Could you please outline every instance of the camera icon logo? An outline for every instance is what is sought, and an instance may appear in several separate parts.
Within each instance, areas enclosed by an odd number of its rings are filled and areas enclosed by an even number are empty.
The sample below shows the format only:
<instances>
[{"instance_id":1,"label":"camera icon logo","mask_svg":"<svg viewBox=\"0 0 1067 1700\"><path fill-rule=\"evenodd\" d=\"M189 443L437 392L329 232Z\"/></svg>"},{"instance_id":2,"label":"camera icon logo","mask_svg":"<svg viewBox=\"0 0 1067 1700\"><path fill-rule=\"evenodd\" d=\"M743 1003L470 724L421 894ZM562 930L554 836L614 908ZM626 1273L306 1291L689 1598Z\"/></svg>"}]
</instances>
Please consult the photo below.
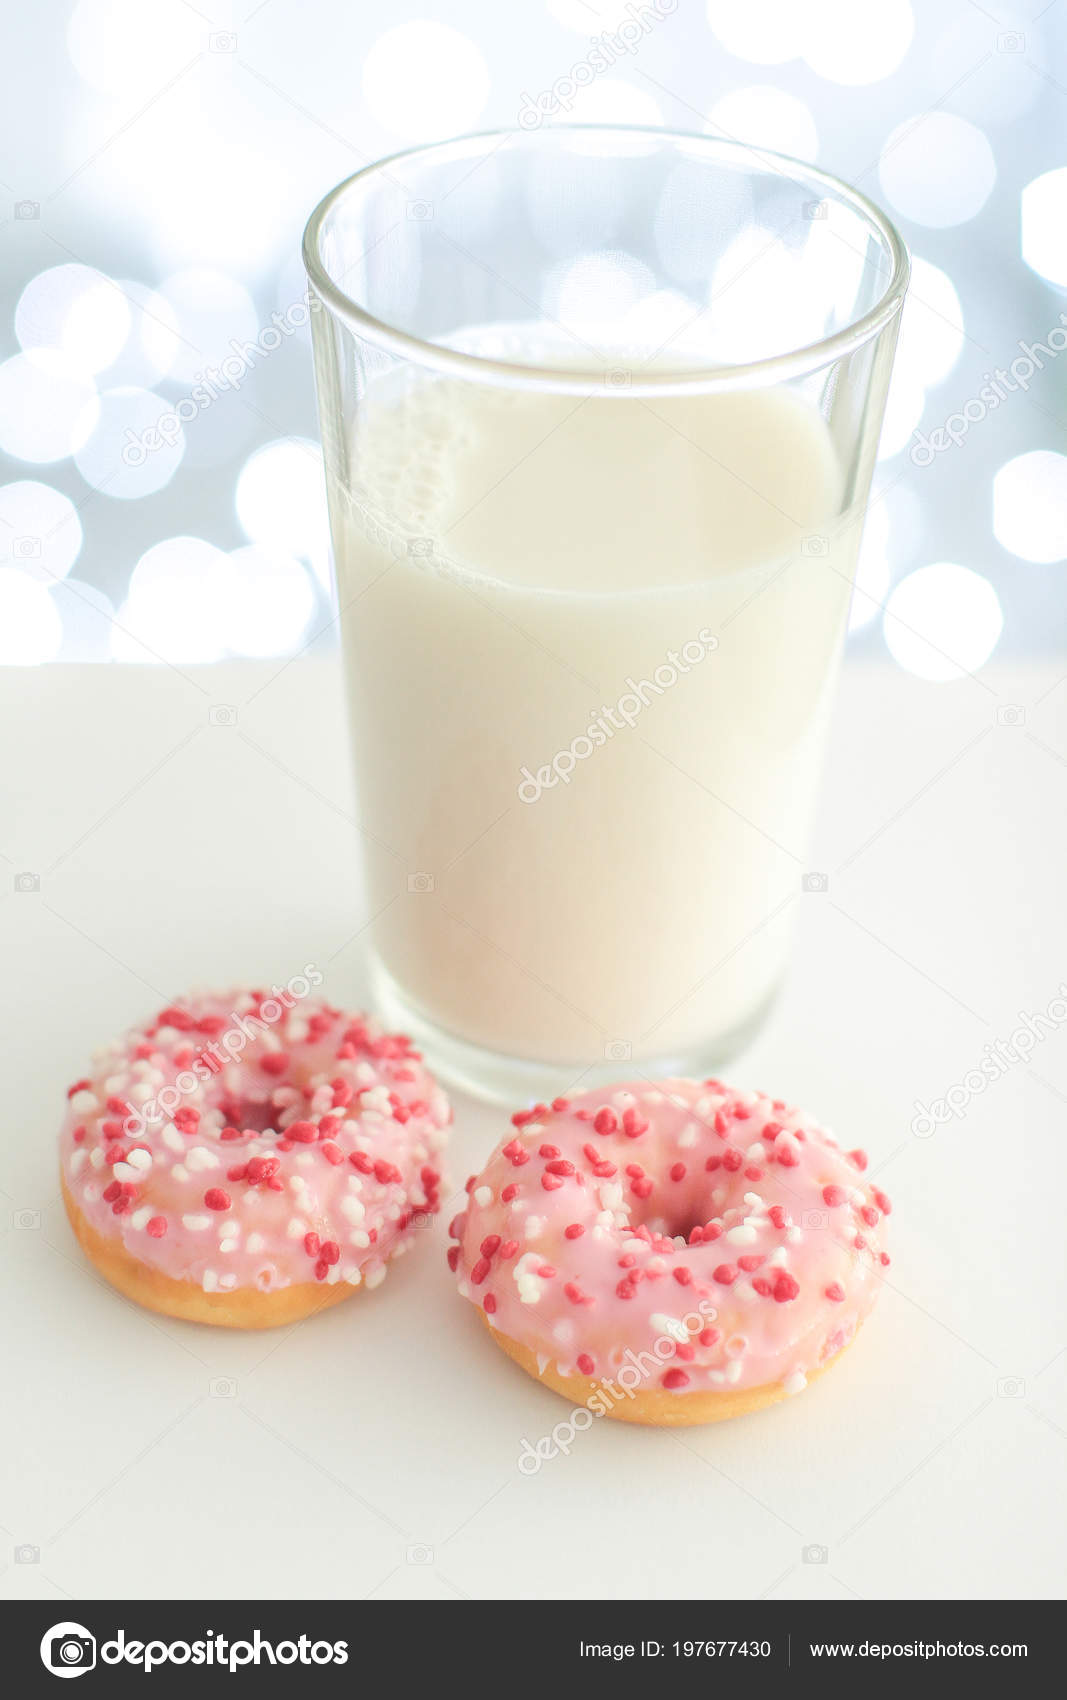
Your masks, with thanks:
<instances>
[{"instance_id":1,"label":"camera icon logo","mask_svg":"<svg viewBox=\"0 0 1067 1700\"><path fill-rule=\"evenodd\" d=\"M418 537L409 539L407 543L407 552L410 557L430 557L434 551L434 540L430 537Z\"/></svg>"},{"instance_id":2,"label":"camera icon logo","mask_svg":"<svg viewBox=\"0 0 1067 1700\"><path fill-rule=\"evenodd\" d=\"M627 389L631 387L632 381L632 372L628 369L617 368L611 370L605 374L605 386L613 389Z\"/></svg>"},{"instance_id":3,"label":"camera icon logo","mask_svg":"<svg viewBox=\"0 0 1067 1700\"><path fill-rule=\"evenodd\" d=\"M802 1547L802 1562L806 1564L816 1564L825 1565L828 1561L828 1548L821 1544L812 1544Z\"/></svg>"},{"instance_id":4,"label":"camera icon logo","mask_svg":"<svg viewBox=\"0 0 1067 1700\"><path fill-rule=\"evenodd\" d=\"M432 203L424 200L414 200L407 203L406 213L409 220L418 221L426 221L434 217L434 208Z\"/></svg>"},{"instance_id":5,"label":"camera icon logo","mask_svg":"<svg viewBox=\"0 0 1067 1700\"><path fill-rule=\"evenodd\" d=\"M1016 1377L1005 1377L998 1380L996 1385L998 1397L1019 1399L1025 1397L1026 1389L1025 1381Z\"/></svg>"},{"instance_id":6,"label":"camera icon logo","mask_svg":"<svg viewBox=\"0 0 1067 1700\"><path fill-rule=\"evenodd\" d=\"M14 539L12 547L12 554L14 559L39 559L42 554L42 543L40 537L22 536Z\"/></svg>"},{"instance_id":7,"label":"camera icon logo","mask_svg":"<svg viewBox=\"0 0 1067 1700\"><path fill-rule=\"evenodd\" d=\"M803 1213L803 1224L806 1228L816 1230L824 1230L829 1227L830 1218L828 1210L810 1209Z\"/></svg>"},{"instance_id":8,"label":"camera icon logo","mask_svg":"<svg viewBox=\"0 0 1067 1700\"><path fill-rule=\"evenodd\" d=\"M232 54L236 52L237 44L237 37L234 32L226 31L218 31L209 36L209 51L218 54Z\"/></svg>"},{"instance_id":9,"label":"camera icon logo","mask_svg":"<svg viewBox=\"0 0 1067 1700\"><path fill-rule=\"evenodd\" d=\"M995 718L998 725L1010 727L1024 726L1026 719L1026 712L1023 706L1016 704L1003 704L997 706Z\"/></svg>"},{"instance_id":10,"label":"camera icon logo","mask_svg":"<svg viewBox=\"0 0 1067 1700\"><path fill-rule=\"evenodd\" d=\"M16 220L21 221L37 220L40 216L40 203L30 200L22 200L15 203L14 210L14 216Z\"/></svg>"},{"instance_id":11,"label":"camera icon logo","mask_svg":"<svg viewBox=\"0 0 1067 1700\"><path fill-rule=\"evenodd\" d=\"M79 1676L96 1667L96 1639L83 1625L73 1622L61 1622L45 1632L40 1645L41 1660L52 1674L65 1679Z\"/></svg>"},{"instance_id":12,"label":"camera icon logo","mask_svg":"<svg viewBox=\"0 0 1067 1700\"><path fill-rule=\"evenodd\" d=\"M236 1398L238 1393L238 1384L234 1379L227 1377L216 1377L209 1382L209 1393L211 1397L231 1399Z\"/></svg>"},{"instance_id":13,"label":"camera icon logo","mask_svg":"<svg viewBox=\"0 0 1067 1700\"><path fill-rule=\"evenodd\" d=\"M434 1556L432 1548L422 1545L414 1545L408 1547L406 1551L406 1562L415 1565L428 1565L433 1563Z\"/></svg>"},{"instance_id":14,"label":"camera icon logo","mask_svg":"<svg viewBox=\"0 0 1067 1700\"><path fill-rule=\"evenodd\" d=\"M813 201L804 202L803 212L806 219L813 221L826 221L828 214L828 204L825 200Z\"/></svg>"},{"instance_id":15,"label":"camera icon logo","mask_svg":"<svg viewBox=\"0 0 1067 1700\"><path fill-rule=\"evenodd\" d=\"M826 537L818 534L812 534L802 540L801 549L803 554L808 557L823 558L829 554L829 544Z\"/></svg>"},{"instance_id":16,"label":"camera icon logo","mask_svg":"<svg viewBox=\"0 0 1067 1700\"><path fill-rule=\"evenodd\" d=\"M803 875L801 883L803 892L808 893L824 894L828 892L829 882L827 874L817 871L812 871Z\"/></svg>"},{"instance_id":17,"label":"camera icon logo","mask_svg":"<svg viewBox=\"0 0 1067 1700\"><path fill-rule=\"evenodd\" d=\"M998 52L1006 54L1020 54L1026 51L1026 39L1025 34L1018 32L1006 32L999 35L996 39L996 47Z\"/></svg>"},{"instance_id":18,"label":"camera icon logo","mask_svg":"<svg viewBox=\"0 0 1067 1700\"><path fill-rule=\"evenodd\" d=\"M40 1560L40 1549L35 1545L24 1543L17 1546L14 1550L14 1562L21 1565L38 1564Z\"/></svg>"},{"instance_id":19,"label":"camera icon logo","mask_svg":"<svg viewBox=\"0 0 1067 1700\"><path fill-rule=\"evenodd\" d=\"M234 705L217 704L210 706L208 716L209 724L214 727L230 728L236 725L238 720L238 710Z\"/></svg>"},{"instance_id":20,"label":"camera icon logo","mask_svg":"<svg viewBox=\"0 0 1067 1700\"><path fill-rule=\"evenodd\" d=\"M619 1039L606 1042L604 1049L605 1058L609 1061L625 1061L630 1059L632 1054L632 1047L629 1041Z\"/></svg>"},{"instance_id":21,"label":"camera icon logo","mask_svg":"<svg viewBox=\"0 0 1067 1700\"><path fill-rule=\"evenodd\" d=\"M40 1225L40 1211L33 1209L26 1208L14 1211L12 1218L13 1227L19 1231L30 1231L37 1230Z\"/></svg>"},{"instance_id":22,"label":"camera icon logo","mask_svg":"<svg viewBox=\"0 0 1067 1700\"><path fill-rule=\"evenodd\" d=\"M407 875L407 889L409 893L418 894L424 894L433 892L435 885L434 877L431 873L423 872L414 872Z\"/></svg>"},{"instance_id":23,"label":"camera icon logo","mask_svg":"<svg viewBox=\"0 0 1067 1700\"><path fill-rule=\"evenodd\" d=\"M40 891L40 878L38 874L28 871L21 871L14 876L14 889L16 893L36 893Z\"/></svg>"}]
</instances>

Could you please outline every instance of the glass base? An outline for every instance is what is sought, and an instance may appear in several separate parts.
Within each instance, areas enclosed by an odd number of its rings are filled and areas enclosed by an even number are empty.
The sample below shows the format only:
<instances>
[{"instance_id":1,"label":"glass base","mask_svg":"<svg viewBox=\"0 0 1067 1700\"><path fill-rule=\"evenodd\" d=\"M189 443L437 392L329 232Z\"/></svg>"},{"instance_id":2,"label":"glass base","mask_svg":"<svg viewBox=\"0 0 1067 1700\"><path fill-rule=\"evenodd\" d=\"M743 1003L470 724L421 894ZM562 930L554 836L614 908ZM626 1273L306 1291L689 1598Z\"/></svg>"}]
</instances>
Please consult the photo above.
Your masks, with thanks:
<instances>
[{"instance_id":1,"label":"glass base","mask_svg":"<svg viewBox=\"0 0 1067 1700\"><path fill-rule=\"evenodd\" d=\"M652 1079L670 1076L703 1079L716 1074L752 1041L766 1018L777 994L777 988L744 1020L689 1052L632 1058L629 1045L608 1045L605 1059L591 1064L578 1061L547 1062L512 1056L463 1040L432 1021L415 1006L372 952L370 968L374 1002L387 1028L408 1033L440 1081L482 1100L518 1108L574 1090L613 1085L636 1076Z\"/></svg>"}]
</instances>

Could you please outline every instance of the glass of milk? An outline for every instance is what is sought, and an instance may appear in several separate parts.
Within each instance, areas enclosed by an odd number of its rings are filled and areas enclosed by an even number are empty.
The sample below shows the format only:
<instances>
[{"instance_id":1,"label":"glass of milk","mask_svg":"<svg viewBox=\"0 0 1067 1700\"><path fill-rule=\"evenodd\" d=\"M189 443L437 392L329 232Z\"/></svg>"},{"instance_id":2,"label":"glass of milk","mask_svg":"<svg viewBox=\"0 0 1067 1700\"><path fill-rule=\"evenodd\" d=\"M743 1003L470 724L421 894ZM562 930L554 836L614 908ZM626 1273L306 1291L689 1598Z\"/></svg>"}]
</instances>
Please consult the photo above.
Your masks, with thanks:
<instances>
[{"instance_id":1,"label":"glass of milk","mask_svg":"<svg viewBox=\"0 0 1067 1700\"><path fill-rule=\"evenodd\" d=\"M877 207L834 178L781 156L705 137L618 128L535 127L421 148L365 169L334 190L311 216L305 242L375 991L384 1016L411 1032L443 1075L473 1091L519 1101L633 1073L707 1075L746 1043L782 981L908 267L901 238Z\"/></svg>"}]
</instances>

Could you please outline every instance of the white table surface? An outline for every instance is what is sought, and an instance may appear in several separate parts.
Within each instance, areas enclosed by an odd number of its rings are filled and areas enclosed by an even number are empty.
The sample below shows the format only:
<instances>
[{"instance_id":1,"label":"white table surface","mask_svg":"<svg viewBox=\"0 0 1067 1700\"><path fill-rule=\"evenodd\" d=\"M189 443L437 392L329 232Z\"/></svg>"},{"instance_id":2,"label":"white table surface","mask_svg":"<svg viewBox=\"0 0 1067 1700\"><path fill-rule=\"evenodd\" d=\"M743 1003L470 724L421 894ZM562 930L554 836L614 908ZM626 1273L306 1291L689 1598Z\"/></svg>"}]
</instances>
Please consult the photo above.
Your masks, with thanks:
<instances>
[{"instance_id":1,"label":"white table surface","mask_svg":"<svg viewBox=\"0 0 1067 1700\"><path fill-rule=\"evenodd\" d=\"M670 1434L601 1421L533 1478L518 1473L520 1439L542 1436L568 1409L495 1351L444 1268L445 1216L383 1286L290 1331L243 1335L154 1318L108 1290L80 1257L59 1203L53 1140L64 1092L94 1046L190 984L285 979L310 960L327 969L327 994L357 1006L364 998L359 890L336 663L326 659L193 669L52 667L0 677L0 719L6 730L0 884L7 1102L0 1134L0 1291L6 1371L0 1406L0 1585L10 1598L213 1597L1048 1597L1062 1594L1067 1365L1064 1319L1066 1022L929 1139L910 1132L915 1100L937 1098L1054 996L1067 974L1063 901L1067 750L1067 666L991 668L980 678L937 687L879 665L846 668L812 867L829 873L829 892L800 894L793 977L767 1029L727 1075L806 1104L873 1157L872 1169L894 1197L893 1264L876 1314L842 1364L806 1393L748 1421ZM505 1115L458 1098L452 1174L460 1183L502 1133ZM235 727L210 724L211 704L237 706ZM1005 704L1026 710L1021 726L996 721ZM21 871L39 875L39 892L14 889ZM804 1562L804 1547L826 1547L825 1562ZM38 1562L16 1562L17 1547L39 1548Z\"/></svg>"}]
</instances>

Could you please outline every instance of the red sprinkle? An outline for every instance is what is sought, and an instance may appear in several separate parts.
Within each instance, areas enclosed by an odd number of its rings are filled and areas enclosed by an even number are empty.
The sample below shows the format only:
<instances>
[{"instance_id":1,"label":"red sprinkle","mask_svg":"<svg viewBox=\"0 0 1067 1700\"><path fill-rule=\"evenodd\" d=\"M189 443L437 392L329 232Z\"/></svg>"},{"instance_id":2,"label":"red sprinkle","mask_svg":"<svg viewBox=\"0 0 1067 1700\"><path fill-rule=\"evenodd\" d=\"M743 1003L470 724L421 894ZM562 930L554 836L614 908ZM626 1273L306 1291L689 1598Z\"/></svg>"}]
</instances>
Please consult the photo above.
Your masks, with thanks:
<instances>
[{"instance_id":1,"label":"red sprinkle","mask_svg":"<svg viewBox=\"0 0 1067 1700\"><path fill-rule=\"evenodd\" d=\"M161 1216L155 1216L149 1220L146 1226L146 1231L152 1238L161 1238L167 1233L167 1222L165 1217Z\"/></svg>"},{"instance_id":2,"label":"red sprinkle","mask_svg":"<svg viewBox=\"0 0 1067 1700\"><path fill-rule=\"evenodd\" d=\"M584 1375L590 1376L594 1373L595 1367L594 1359L588 1353L581 1353L576 1360L578 1370Z\"/></svg>"},{"instance_id":3,"label":"red sprinkle","mask_svg":"<svg viewBox=\"0 0 1067 1700\"><path fill-rule=\"evenodd\" d=\"M673 1368L665 1373L662 1379L662 1385L669 1390L677 1390L689 1385L690 1377L685 1371L678 1368Z\"/></svg>"},{"instance_id":4,"label":"red sprinkle","mask_svg":"<svg viewBox=\"0 0 1067 1700\"><path fill-rule=\"evenodd\" d=\"M231 1196L221 1188L209 1188L204 1195L204 1203L207 1208L217 1211L227 1211L231 1206Z\"/></svg>"},{"instance_id":5,"label":"red sprinkle","mask_svg":"<svg viewBox=\"0 0 1067 1700\"><path fill-rule=\"evenodd\" d=\"M501 1244L501 1237L497 1234L489 1234L482 1242L480 1248L480 1252L483 1257L491 1258L499 1248Z\"/></svg>"},{"instance_id":6,"label":"red sprinkle","mask_svg":"<svg viewBox=\"0 0 1067 1700\"><path fill-rule=\"evenodd\" d=\"M263 1071L269 1075L277 1077L285 1073L289 1065L289 1057L286 1053L281 1051L276 1052L272 1051L264 1054L260 1060L260 1065Z\"/></svg>"},{"instance_id":7,"label":"red sprinkle","mask_svg":"<svg viewBox=\"0 0 1067 1700\"><path fill-rule=\"evenodd\" d=\"M787 1302L797 1297L800 1290L799 1285L795 1279L789 1272L781 1270L775 1278L773 1289L773 1296L776 1302L781 1303Z\"/></svg>"},{"instance_id":8,"label":"red sprinkle","mask_svg":"<svg viewBox=\"0 0 1067 1700\"><path fill-rule=\"evenodd\" d=\"M288 1125L284 1131L287 1139L301 1143L312 1143L317 1141L318 1135L318 1129L315 1123L305 1120L298 1120Z\"/></svg>"},{"instance_id":9,"label":"red sprinkle","mask_svg":"<svg viewBox=\"0 0 1067 1700\"><path fill-rule=\"evenodd\" d=\"M671 1181L679 1182L684 1179L687 1171L684 1163L678 1162L671 1166L669 1173Z\"/></svg>"},{"instance_id":10,"label":"red sprinkle","mask_svg":"<svg viewBox=\"0 0 1067 1700\"><path fill-rule=\"evenodd\" d=\"M831 1184L823 1187L822 1194L825 1204L830 1207L837 1207L846 1203L847 1195L845 1189L838 1185Z\"/></svg>"},{"instance_id":11,"label":"red sprinkle","mask_svg":"<svg viewBox=\"0 0 1067 1700\"><path fill-rule=\"evenodd\" d=\"M680 1265L672 1268L672 1273L673 1277L679 1285L686 1286L691 1284L693 1279L692 1272L687 1266Z\"/></svg>"},{"instance_id":12,"label":"red sprinkle","mask_svg":"<svg viewBox=\"0 0 1067 1700\"><path fill-rule=\"evenodd\" d=\"M594 1119L594 1129L601 1134L608 1134L616 1131L618 1127L618 1119L614 1110L605 1106L598 1111Z\"/></svg>"},{"instance_id":13,"label":"red sprinkle","mask_svg":"<svg viewBox=\"0 0 1067 1700\"><path fill-rule=\"evenodd\" d=\"M860 1171L865 1171L868 1165L868 1158L866 1153L861 1149L858 1148L847 1154L851 1160Z\"/></svg>"},{"instance_id":14,"label":"red sprinkle","mask_svg":"<svg viewBox=\"0 0 1067 1700\"><path fill-rule=\"evenodd\" d=\"M321 1243L319 1235L315 1232L311 1231L304 1236L304 1246L306 1254L310 1257L318 1258L321 1250Z\"/></svg>"},{"instance_id":15,"label":"red sprinkle","mask_svg":"<svg viewBox=\"0 0 1067 1700\"><path fill-rule=\"evenodd\" d=\"M843 1287L838 1282L833 1282L825 1288L825 1297L832 1302L838 1303L844 1301L846 1295Z\"/></svg>"},{"instance_id":16,"label":"red sprinkle","mask_svg":"<svg viewBox=\"0 0 1067 1700\"><path fill-rule=\"evenodd\" d=\"M494 1314L497 1309L497 1301L494 1295L490 1292L485 1295L483 1301L483 1308L486 1314Z\"/></svg>"},{"instance_id":17,"label":"red sprinkle","mask_svg":"<svg viewBox=\"0 0 1067 1700\"><path fill-rule=\"evenodd\" d=\"M584 1234L585 1230L582 1224L574 1223L567 1226L564 1231L566 1238L572 1240L579 1238Z\"/></svg>"},{"instance_id":18,"label":"red sprinkle","mask_svg":"<svg viewBox=\"0 0 1067 1700\"><path fill-rule=\"evenodd\" d=\"M735 1282L738 1276L738 1270L732 1265L727 1263L717 1266L713 1272L713 1281L725 1286L730 1286Z\"/></svg>"},{"instance_id":19,"label":"red sprinkle","mask_svg":"<svg viewBox=\"0 0 1067 1700\"><path fill-rule=\"evenodd\" d=\"M470 1277L472 1284L476 1286L484 1283L490 1272L490 1260L483 1255L477 1261L472 1268Z\"/></svg>"}]
</instances>

